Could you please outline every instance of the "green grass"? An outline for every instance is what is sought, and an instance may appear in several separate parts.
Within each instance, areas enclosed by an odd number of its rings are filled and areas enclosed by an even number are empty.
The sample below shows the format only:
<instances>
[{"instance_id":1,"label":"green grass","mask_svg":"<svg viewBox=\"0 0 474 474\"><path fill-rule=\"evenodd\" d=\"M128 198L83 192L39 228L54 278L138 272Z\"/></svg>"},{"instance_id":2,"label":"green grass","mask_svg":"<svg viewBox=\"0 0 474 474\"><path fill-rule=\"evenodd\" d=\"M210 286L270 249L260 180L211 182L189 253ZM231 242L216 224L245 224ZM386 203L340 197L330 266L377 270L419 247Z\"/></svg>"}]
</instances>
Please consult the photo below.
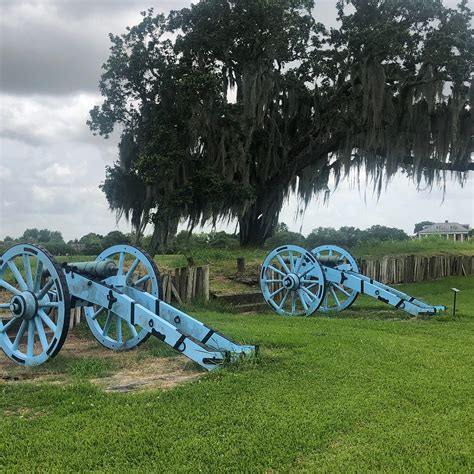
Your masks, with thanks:
<instances>
[{"instance_id":1,"label":"green grass","mask_svg":"<svg viewBox=\"0 0 474 474\"><path fill-rule=\"evenodd\" d=\"M453 319L449 313L431 319L401 318L402 312L387 310L385 305L360 298L351 310L336 317L284 318L272 314L244 315L200 310L197 316L235 339L260 345L260 356L255 360L208 374L199 380L168 391L158 390L133 394L104 393L87 381L96 370L88 361L67 384L5 383L0 385L0 471L5 472L99 471L138 472L345 472L349 471L472 472L474 468L474 404L473 386L474 348L474 278L469 276L400 287L434 304L451 304L451 286L460 288L457 318Z\"/></svg>"},{"instance_id":2,"label":"green grass","mask_svg":"<svg viewBox=\"0 0 474 474\"><path fill-rule=\"evenodd\" d=\"M432 238L417 239L406 241L391 241L372 243L364 243L356 246L350 250L353 255L357 257L368 258L376 258L386 256L417 255L422 256L447 255L474 255L474 240L463 242L455 242L447 240L443 238Z\"/></svg>"},{"instance_id":3,"label":"green grass","mask_svg":"<svg viewBox=\"0 0 474 474\"><path fill-rule=\"evenodd\" d=\"M108 376L110 373L112 368L112 364L110 360L106 360L94 357L86 357L86 358L74 360L69 363L68 371L72 377L81 378L99 378Z\"/></svg>"}]
</instances>

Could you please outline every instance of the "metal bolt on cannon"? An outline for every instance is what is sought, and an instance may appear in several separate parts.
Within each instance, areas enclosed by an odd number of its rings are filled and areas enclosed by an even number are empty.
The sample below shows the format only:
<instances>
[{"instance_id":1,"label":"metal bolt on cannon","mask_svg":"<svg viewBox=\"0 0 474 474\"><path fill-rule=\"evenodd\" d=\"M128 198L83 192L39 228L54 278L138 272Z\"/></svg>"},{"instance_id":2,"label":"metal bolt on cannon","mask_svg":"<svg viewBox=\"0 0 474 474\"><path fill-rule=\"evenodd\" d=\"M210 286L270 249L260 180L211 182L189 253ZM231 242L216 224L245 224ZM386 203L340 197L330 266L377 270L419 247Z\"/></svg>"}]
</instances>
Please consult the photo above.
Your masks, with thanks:
<instances>
[{"instance_id":1,"label":"metal bolt on cannon","mask_svg":"<svg viewBox=\"0 0 474 474\"><path fill-rule=\"evenodd\" d=\"M160 299L160 274L152 259L144 251L129 245L117 245L105 250L92 262L67 263L62 266L46 250L34 245L21 244L11 247L0 259L0 346L6 355L15 362L28 366L38 365L57 355L64 343L68 332L71 308L83 307L90 330L99 343L110 349L118 351L133 349L151 336L156 337L207 370L215 369L223 364L255 353L256 347L251 345L241 345Z\"/></svg>"},{"instance_id":2,"label":"metal bolt on cannon","mask_svg":"<svg viewBox=\"0 0 474 474\"><path fill-rule=\"evenodd\" d=\"M433 306L382 283L361 274L355 259L346 249L333 245L323 245L309 251L295 245L285 245L275 249L268 254L261 267L260 284L264 299L275 312L281 315L311 315L317 311L326 312L339 312L353 304L359 294L364 294L413 315L430 315L446 310L446 306Z\"/></svg>"}]
</instances>

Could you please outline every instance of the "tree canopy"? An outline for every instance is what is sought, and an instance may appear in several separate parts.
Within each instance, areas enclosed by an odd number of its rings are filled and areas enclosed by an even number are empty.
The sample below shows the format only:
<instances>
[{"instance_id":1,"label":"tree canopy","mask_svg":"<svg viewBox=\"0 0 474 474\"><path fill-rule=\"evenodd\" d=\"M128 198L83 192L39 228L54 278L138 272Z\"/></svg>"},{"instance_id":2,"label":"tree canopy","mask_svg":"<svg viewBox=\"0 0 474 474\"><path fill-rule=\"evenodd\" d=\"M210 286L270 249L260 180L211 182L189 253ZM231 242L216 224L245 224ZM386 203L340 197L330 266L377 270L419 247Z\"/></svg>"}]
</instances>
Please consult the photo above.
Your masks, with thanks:
<instances>
[{"instance_id":1,"label":"tree canopy","mask_svg":"<svg viewBox=\"0 0 474 474\"><path fill-rule=\"evenodd\" d=\"M108 170L103 189L112 208L126 215L139 231L150 221L155 225L155 243L176 231L178 220L189 219L191 225L217 219L238 219L241 245L260 245L275 231L281 206L290 193L296 192L304 207L315 193L329 193L329 179L332 174L337 182L352 169L365 170L379 192L392 175L402 169L418 183L442 183L446 170L458 173L461 180L468 169L472 169L472 118L474 41L470 24L472 16L465 0L455 9L445 7L441 0L339 0L336 4L339 28L326 28L312 16L313 0L202 0L196 4L165 16L144 11L142 21L119 36L111 35L112 46L99 86L105 102L92 110L89 124L93 132L106 136L119 124L122 128L119 162Z\"/></svg>"},{"instance_id":2,"label":"tree canopy","mask_svg":"<svg viewBox=\"0 0 474 474\"><path fill-rule=\"evenodd\" d=\"M424 227L434 224L434 222L430 221L423 221L415 224L413 233L416 234L422 230L424 229Z\"/></svg>"}]
</instances>

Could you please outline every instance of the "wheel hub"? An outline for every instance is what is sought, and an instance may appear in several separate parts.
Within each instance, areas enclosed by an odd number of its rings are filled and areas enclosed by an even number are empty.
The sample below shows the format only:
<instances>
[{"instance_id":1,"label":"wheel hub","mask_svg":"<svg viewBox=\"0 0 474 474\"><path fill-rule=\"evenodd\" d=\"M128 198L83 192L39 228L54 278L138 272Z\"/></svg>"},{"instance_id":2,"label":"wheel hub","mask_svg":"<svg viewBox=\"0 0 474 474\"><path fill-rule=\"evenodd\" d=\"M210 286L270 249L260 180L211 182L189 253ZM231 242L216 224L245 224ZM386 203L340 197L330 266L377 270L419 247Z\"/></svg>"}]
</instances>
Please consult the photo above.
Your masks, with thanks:
<instances>
[{"instance_id":1,"label":"wheel hub","mask_svg":"<svg viewBox=\"0 0 474 474\"><path fill-rule=\"evenodd\" d=\"M30 291L24 291L19 295L15 295L11 300L9 309L14 317L28 320L33 318L37 312L38 308L38 301L35 295Z\"/></svg>"},{"instance_id":2,"label":"wheel hub","mask_svg":"<svg viewBox=\"0 0 474 474\"><path fill-rule=\"evenodd\" d=\"M299 278L296 274L292 273L289 273L283 280L283 286L288 290L294 290L298 288L300 284L300 282Z\"/></svg>"}]
</instances>

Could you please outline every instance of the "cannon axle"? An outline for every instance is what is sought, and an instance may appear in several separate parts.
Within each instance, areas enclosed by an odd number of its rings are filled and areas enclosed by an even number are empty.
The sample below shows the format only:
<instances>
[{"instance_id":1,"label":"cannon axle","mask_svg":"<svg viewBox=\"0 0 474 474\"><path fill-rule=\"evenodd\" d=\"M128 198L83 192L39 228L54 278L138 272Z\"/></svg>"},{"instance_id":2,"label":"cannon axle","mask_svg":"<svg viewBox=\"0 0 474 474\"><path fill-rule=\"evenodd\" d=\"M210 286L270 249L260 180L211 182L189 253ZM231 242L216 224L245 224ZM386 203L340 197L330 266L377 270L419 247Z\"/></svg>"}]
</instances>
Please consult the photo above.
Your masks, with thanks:
<instances>
[{"instance_id":1,"label":"cannon axle","mask_svg":"<svg viewBox=\"0 0 474 474\"><path fill-rule=\"evenodd\" d=\"M20 294L13 296L9 308L11 312L13 317L28 320L32 319L35 315L39 307L38 300L35 294L31 291L25 291Z\"/></svg>"}]
</instances>

